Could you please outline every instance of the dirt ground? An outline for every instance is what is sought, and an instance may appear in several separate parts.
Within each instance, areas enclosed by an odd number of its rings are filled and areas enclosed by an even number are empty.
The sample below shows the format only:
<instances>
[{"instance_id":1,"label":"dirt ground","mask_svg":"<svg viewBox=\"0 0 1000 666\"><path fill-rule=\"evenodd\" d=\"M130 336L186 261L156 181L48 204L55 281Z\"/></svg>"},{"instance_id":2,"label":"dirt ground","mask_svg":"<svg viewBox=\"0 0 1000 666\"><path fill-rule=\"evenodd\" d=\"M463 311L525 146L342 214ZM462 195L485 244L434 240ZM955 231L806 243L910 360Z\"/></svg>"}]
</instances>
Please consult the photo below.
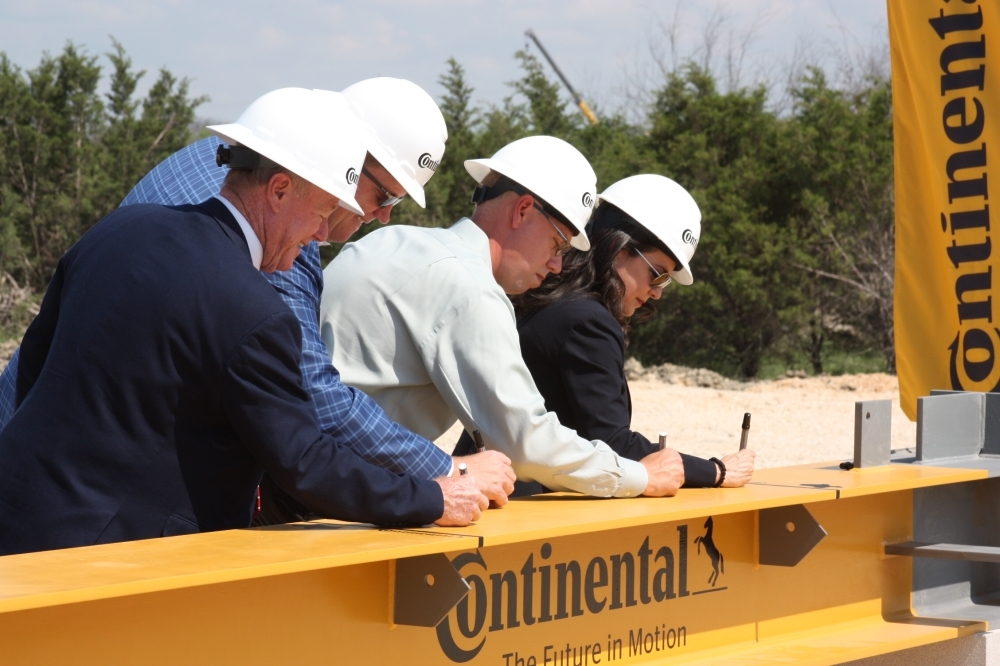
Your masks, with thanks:
<instances>
[{"instance_id":1,"label":"dirt ground","mask_svg":"<svg viewBox=\"0 0 1000 666\"><path fill-rule=\"evenodd\" d=\"M749 384L737 388L708 388L664 381L651 372L629 382L633 403L632 427L655 441L660 431L668 432L668 445L681 451L705 457L722 456L738 449L743 412L751 412L750 448L756 451L759 468L853 458L854 403L860 400L893 399L892 448L915 447L916 427L899 409L898 383L895 375L875 374L790 378ZM436 442L448 452L461 435L461 426L457 424Z\"/></svg>"}]
</instances>

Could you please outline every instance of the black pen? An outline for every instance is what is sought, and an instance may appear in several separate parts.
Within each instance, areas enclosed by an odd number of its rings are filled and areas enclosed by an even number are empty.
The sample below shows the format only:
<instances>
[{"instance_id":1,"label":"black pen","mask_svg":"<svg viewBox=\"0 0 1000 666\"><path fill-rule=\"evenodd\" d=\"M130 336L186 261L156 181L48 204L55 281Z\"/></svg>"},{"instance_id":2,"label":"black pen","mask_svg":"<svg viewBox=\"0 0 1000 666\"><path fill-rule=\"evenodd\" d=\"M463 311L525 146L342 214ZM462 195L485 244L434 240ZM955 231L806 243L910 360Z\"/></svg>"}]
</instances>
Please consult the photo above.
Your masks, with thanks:
<instances>
[{"instance_id":1,"label":"black pen","mask_svg":"<svg viewBox=\"0 0 1000 666\"><path fill-rule=\"evenodd\" d=\"M744 414L742 426L742 432L739 450L741 451L747 449L748 439L748 435L750 427L751 414L748 412Z\"/></svg>"},{"instance_id":2,"label":"black pen","mask_svg":"<svg viewBox=\"0 0 1000 666\"><path fill-rule=\"evenodd\" d=\"M461 477L462 476L467 475L468 471L467 466L465 463L460 463L458 466L459 472Z\"/></svg>"},{"instance_id":3,"label":"black pen","mask_svg":"<svg viewBox=\"0 0 1000 666\"><path fill-rule=\"evenodd\" d=\"M485 451L485 445L480 431L478 429L473 431L472 435L474 440L477 451L477 453L481 453Z\"/></svg>"},{"instance_id":4,"label":"black pen","mask_svg":"<svg viewBox=\"0 0 1000 666\"><path fill-rule=\"evenodd\" d=\"M659 432L659 438L658 447L661 451L666 448L666 444L667 432Z\"/></svg>"}]
</instances>

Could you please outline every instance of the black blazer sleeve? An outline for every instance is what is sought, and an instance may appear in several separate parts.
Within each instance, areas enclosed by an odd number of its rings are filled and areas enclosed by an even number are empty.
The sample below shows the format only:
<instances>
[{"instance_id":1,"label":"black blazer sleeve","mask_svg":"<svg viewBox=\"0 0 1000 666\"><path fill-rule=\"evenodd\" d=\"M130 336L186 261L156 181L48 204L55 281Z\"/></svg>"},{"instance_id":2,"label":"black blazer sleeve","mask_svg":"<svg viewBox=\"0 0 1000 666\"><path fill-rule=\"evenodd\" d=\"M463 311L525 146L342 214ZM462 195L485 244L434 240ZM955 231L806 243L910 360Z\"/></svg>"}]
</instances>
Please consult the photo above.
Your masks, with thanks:
<instances>
[{"instance_id":1,"label":"black blazer sleeve","mask_svg":"<svg viewBox=\"0 0 1000 666\"><path fill-rule=\"evenodd\" d=\"M301 332L294 314L287 312L273 315L263 321L243 339L225 364L223 382L224 408L240 439L278 485L306 507L321 516L387 525L398 524L429 524L441 517L444 507L440 486L434 482L396 474L370 464L320 430L311 401L300 380L299 361Z\"/></svg>"},{"instance_id":2,"label":"black blazer sleeve","mask_svg":"<svg viewBox=\"0 0 1000 666\"><path fill-rule=\"evenodd\" d=\"M60 261L44 297L38 314L29 326L22 340L16 379L15 408L21 404L38 379L49 353L59 316L62 288L65 278L65 269L64 264L68 259L64 257Z\"/></svg>"},{"instance_id":3,"label":"black blazer sleeve","mask_svg":"<svg viewBox=\"0 0 1000 666\"><path fill-rule=\"evenodd\" d=\"M640 434L630 429L631 415L630 399L624 372L624 339L620 326L604 307L592 301L563 308L561 314L567 317L567 324L554 371L559 373L560 383L565 389L566 404L561 408L570 411L569 420L585 438L602 440L623 457L638 460L655 451L656 447Z\"/></svg>"},{"instance_id":4,"label":"black blazer sleeve","mask_svg":"<svg viewBox=\"0 0 1000 666\"><path fill-rule=\"evenodd\" d=\"M631 430L631 401L624 369L624 336L619 324L601 304L590 300L578 300L559 309L552 324L562 329L555 335L562 337L556 363L547 370L558 373L565 399L556 411L568 411L566 420L585 438L603 440L621 456L637 461L659 448L641 434ZM681 453L685 471L685 487L703 487L715 485L717 467L713 462ZM540 332L547 327L543 326L535 331ZM542 380L539 385L550 383Z\"/></svg>"}]
</instances>

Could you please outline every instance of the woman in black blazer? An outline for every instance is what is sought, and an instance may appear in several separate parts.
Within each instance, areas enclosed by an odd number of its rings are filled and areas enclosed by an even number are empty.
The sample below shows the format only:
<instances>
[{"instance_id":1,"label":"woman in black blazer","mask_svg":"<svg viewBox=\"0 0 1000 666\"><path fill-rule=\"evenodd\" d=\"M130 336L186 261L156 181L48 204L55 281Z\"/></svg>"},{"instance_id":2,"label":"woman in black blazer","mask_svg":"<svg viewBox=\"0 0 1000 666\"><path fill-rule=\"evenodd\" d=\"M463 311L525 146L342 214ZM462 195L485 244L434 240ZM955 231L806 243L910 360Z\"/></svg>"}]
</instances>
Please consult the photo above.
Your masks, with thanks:
<instances>
[{"instance_id":1,"label":"woman in black blazer","mask_svg":"<svg viewBox=\"0 0 1000 666\"><path fill-rule=\"evenodd\" d=\"M660 175L638 175L619 181L604 191L587 231L592 245L590 252L572 252L564 258L562 273L550 275L540 287L515 299L522 355L549 410L557 414L561 423L587 438L603 440L621 456L637 461L659 448L631 427L631 403L624 365L630 322L648 318L663 289L673 278L684 285L693 282L689 264L699 238L701 213L692 197L678 184ZM747 450L710 461L681 453L685 476L684 487L740 487L751 479L755 452ZM515 495L545 490L521 486Z\"/></svg>"}]
</instances>

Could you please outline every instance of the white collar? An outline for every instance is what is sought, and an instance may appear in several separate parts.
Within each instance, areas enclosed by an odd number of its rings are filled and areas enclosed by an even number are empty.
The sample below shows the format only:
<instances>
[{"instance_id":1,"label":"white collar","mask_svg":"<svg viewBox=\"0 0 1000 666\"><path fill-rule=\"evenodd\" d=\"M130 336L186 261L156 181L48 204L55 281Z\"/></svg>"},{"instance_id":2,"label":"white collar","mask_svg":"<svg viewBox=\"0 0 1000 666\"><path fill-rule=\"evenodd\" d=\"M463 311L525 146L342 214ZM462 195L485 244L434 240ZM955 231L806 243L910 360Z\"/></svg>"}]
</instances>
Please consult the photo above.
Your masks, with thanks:
<instances>
[{"instance_id":1,"label":"white collar","mask_svg":"<svg viewBox=\"0 0 1000 666\"><path fill-rule=\"evenodd\" d=\"M256 269L260 271L263 255L263 248L259 239L243 215L233 204L220 194L214 197L223 203L233 215L240 227L246 239L251 256L252 262Z\"/></svg>"},{"instance_id":2,"label":"white collar","mask_svg":"<svg viewBox=\"0 0 1000 666\"><path fill-rule=\"evenodd\" d=\"M488 235L470 218L464 217L449 228L449 229L477 251L486 261L488 265L492 267L492 258L490 250L489 239Z\"/></svg>"}]
</instances>

